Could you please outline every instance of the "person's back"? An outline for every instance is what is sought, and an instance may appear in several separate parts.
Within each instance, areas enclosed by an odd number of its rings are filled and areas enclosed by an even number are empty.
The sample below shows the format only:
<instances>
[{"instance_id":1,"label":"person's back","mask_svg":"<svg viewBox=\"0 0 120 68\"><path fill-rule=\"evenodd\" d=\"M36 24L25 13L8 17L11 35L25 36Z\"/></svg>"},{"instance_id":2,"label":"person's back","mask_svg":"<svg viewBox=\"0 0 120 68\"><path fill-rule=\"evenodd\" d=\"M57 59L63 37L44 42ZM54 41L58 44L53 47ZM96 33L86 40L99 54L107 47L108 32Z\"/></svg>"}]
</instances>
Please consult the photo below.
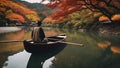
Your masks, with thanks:
<instances>
[{"instance_id":1,"label":"person's back","mask_svg":"<svg viewBox=\"0 0 120 68\"><path fill-rule=\"evenodd\" d=\"M40 27L35 27L32 32L32 38L33 42L38 43L38 42L42 42L44 40L45 36L43 29Z\"/></svg>"}]
</instances>

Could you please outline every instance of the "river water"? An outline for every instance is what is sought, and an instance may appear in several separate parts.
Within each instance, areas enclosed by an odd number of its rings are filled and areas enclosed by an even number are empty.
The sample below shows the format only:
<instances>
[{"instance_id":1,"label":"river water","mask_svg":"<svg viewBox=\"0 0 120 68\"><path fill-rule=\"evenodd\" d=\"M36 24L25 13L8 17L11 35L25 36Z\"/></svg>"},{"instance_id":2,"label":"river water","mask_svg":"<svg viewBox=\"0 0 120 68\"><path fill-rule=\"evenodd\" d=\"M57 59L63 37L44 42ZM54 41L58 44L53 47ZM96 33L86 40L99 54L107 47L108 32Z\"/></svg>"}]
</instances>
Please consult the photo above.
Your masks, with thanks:
<instances>
[{"instance_id":1,"label":"river water","mask_svg":"<svg viewBox=\"0 0 120 68\"><path fill-rule=\"evenodd\" d=\"M66 33L67 37L68 38L64 41L77 43L79 44L83 44L83 46L67 44L66 46L62 47L58 50L53 50L55 51L51 53L41 54L37 54L37 55L29 53L24 50L24 47L22 42L16 42L4 43L0 43L0 68L120 68L120 38L119 34L118 36L102 34L95 32L91 32L77 31L64 29L48 28L43 28L46 35L47 36L51 36L56 35L62 33ZM1 33L0 34L0 41L7 40L20 40L31 39L31 29L33 28L25 28L23 29L15 32Z\"/></svg>"}]
</instances>

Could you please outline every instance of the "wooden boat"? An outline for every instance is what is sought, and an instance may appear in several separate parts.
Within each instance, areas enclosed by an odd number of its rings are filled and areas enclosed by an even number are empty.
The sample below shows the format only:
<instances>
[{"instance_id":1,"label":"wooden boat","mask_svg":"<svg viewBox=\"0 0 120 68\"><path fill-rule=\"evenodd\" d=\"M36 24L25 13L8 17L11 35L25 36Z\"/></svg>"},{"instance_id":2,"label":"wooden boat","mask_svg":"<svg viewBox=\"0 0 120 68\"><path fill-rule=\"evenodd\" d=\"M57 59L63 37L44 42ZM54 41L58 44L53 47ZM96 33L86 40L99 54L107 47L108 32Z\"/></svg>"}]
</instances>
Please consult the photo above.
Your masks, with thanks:
<instances>
[{"instance_id":1,"label":"wooden boat","mask_svg":"<svg viewBox=\"0 0 120 68\"><path fill-rule=\"evenodd\" d=\"M48 42L46 43L33 43L33 41L31 41L25 40L24 43L24 47L26 51L30 53L34 53L47 52L51 51L55 49L57 49L62 46L65 46L67 44L65 43L64 42L64 41L66 37L66 35L60 35L56 36L46 37L48 38Z\"/></svg>"},{"instance_id":2,"label":"wooden boat","mask_svg":"<svg viewBox=\"0 0 120 68\"><path fill-rule=\"evenodd\" d=\"M58 48L51 50L53 51L45 52L40 53L42 52L36 53L32 53L27 64L27 68L32 68L30 67L35 68L42 68L43 67L43 63L48 59L56 55L64 49L66 45L64 45L57 47Z\"/></svg>"}]
</instances>

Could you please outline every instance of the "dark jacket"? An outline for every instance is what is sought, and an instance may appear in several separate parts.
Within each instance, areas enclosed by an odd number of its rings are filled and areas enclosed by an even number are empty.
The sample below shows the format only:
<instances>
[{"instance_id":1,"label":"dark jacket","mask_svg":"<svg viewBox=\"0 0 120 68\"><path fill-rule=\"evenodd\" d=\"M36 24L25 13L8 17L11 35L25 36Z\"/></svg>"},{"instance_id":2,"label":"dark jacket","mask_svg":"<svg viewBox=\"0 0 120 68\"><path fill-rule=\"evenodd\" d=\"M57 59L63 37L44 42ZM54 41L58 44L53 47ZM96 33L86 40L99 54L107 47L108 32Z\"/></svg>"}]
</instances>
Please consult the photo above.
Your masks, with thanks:
<instances>
[{"instance_id":1,"label":"dark jacket","mask_svg":"<svg viewBox=\"0 0 120 68\"><path fill-rule=\"evenodd\" d=\"M45 36L45 34L42 28L40 27L35 27L32 32L32 38L33 42L42 42L44 40Z\"/></svg>"}]
</instances>

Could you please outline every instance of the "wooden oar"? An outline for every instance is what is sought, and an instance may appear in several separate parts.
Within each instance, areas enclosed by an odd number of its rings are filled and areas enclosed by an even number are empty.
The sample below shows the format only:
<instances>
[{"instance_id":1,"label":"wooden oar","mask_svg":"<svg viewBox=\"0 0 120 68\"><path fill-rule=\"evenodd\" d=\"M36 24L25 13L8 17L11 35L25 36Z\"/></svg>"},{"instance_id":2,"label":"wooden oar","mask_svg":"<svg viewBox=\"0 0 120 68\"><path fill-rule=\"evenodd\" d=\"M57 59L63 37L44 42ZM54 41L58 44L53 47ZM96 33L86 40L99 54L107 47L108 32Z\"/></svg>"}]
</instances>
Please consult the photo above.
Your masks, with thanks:
<instances>
[{"instance_id":1,"label":"wooden oar","mask_svg":"<svg viewBox=\"0 0 120 68\"><path fill-rule=\"evenodd\" d=\"M74 45L81 46L85 46L83 44L75 43L71 42L59 41L57 42L64 43Z\"/></svg>"},{"instance_id":2,"label":"wooden oar","mask_svg":"<svg viewBox=\"0 0 120 68\"><path fill-rule=\"evenodd\" d=\"M23 42L25 40L3 40L5 41L0 41L0 43L5 43L16 42Z\"/></svg>"},{"instance_id":3,"label":"wooden oar","mask_svg":"<svg viewBox=\"0 0 120 68\"><path fill-rule=\"evenodd\" d=\"M85 46L82 44L70 42L61 42L63 43L67 43L68 44L80 46Z\"/></svg>"},{"instance_id":4,"label":"wooden oar","mask_svg":"<svg viewBox=\"0 0 120 68\"><path fill-rule=\"evenodd\" d=\"M0 43L5 43L18 42L23 42L25 40L3 40L5 41L0 41ZM64 43L74 45L83 46L85 45L77 43L69 42L59 41L60 43Z\"/></svg>"},{"instance_id":5,"label":"wooden oar","mask_svg":"<svg viewBox=\"0 0 120 68\"><path fill-rule=\"evenodd\" d=\"M83 44L75 43L71 42L59 41L57 42L64 43L65 43L73 45L84 46ZM47 39L54 40L58 40L60 39L49 38Z\"/></svg>"}]
</instances>

